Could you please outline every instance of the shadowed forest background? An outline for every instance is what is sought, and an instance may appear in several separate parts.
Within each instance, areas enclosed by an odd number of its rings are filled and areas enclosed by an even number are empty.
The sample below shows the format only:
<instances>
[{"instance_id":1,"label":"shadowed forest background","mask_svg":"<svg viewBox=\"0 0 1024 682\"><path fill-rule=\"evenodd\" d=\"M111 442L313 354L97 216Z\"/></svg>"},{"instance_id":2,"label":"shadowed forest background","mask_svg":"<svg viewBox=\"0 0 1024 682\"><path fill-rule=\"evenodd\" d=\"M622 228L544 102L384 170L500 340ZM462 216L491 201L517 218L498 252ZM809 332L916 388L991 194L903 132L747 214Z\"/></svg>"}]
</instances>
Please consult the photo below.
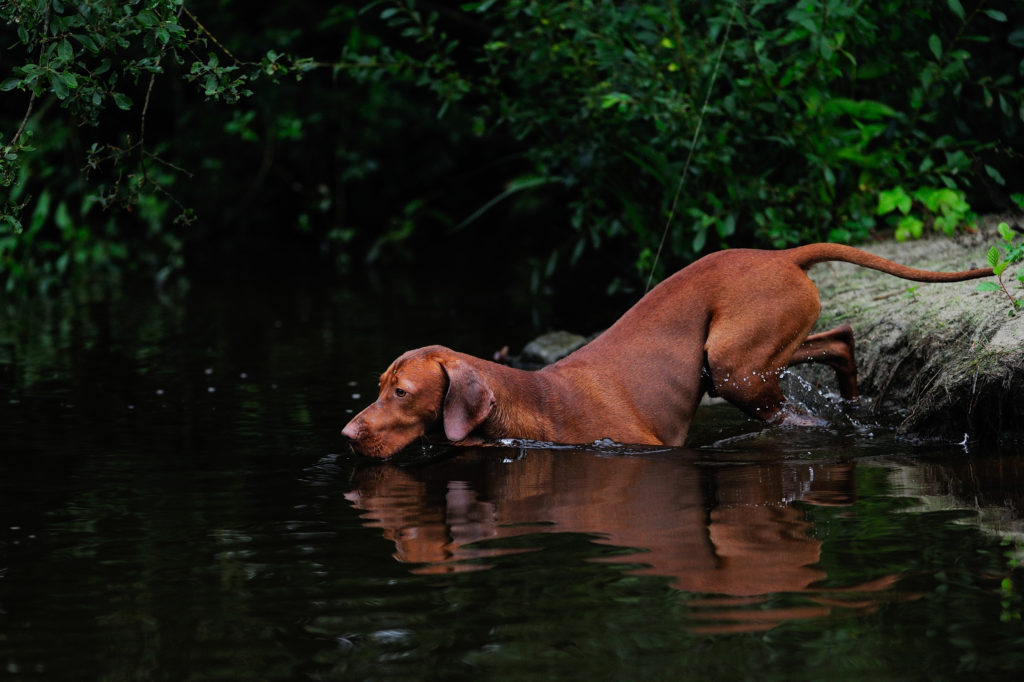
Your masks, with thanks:
<instances>
[{"instance_id":1,"label":"shadowed forest background","mask_svg":"<svg viewBox=\"0 0 1024 682\"><path fill-rule=\"evenodd\" d=\"M601 289L639 289L703 252L727 246L780 247L815 240L855 242L894 232L900 239L970 228L977 214L1015 209L1024 203L1024 4L1011 0L765 0L646 2L308 2L271 5L225 2L12 0L0 8L3 54L0 69L0 280L9 293L45 290L101 275L139 274L162 283L198 273L324 271L357 267L459 269L473 261L515 272L532 293L595 272Z\"/></svg>"}]
</instances>

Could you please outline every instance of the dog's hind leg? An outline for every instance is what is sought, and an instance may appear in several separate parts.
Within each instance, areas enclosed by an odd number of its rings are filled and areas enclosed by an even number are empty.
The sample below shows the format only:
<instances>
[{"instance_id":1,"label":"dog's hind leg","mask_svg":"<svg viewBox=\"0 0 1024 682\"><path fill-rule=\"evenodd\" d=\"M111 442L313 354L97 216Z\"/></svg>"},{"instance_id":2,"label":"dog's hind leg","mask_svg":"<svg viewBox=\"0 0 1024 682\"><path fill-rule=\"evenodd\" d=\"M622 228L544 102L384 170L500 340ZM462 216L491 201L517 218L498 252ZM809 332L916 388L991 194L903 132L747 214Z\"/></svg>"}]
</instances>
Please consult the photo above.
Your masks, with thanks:
<instances>
[{"instance_id":1,"label":"dog's hind leg","mask_svg":"<svg viewBox=\"0 0 1024 682\"><path fill-rule=\"evenodd\" d=\"M801 272L799 278L783 278L769 282L745 299L727 300L715 310L709 325L705 348L711 384L715 393L731 402L749 414L768 422L808 423L816 421L787 405L779 383L780 377L804 343L817 318L820 307L814 285ZM817 350L821 343L816 339L807 350Z\"/></svg>"},{"instance_id":2,"label":"dog's hind leg","mask_svg":"<svg viewBox=\"0 0 1024 682\"><path fill-rule=\"evenodd\" d=\"M809 336L795 351L789 363L791 365L806 363L819 363L827 365L834 369L841 396L847 400L856 400L859 395L857 383L857 372L854 353L854 339L852 329L846 324L831 330Z\"/></svg>"},{"instance_id":3,"label":"dog's hind leg","mask_svg":"<svg viewBox=\"0 0 1024 682\"><path fill-rule=\"evenodd\" d=\"M800 342L794 341L790 345L770 354L759 352L765 347L731 347L727 345L709 345L707 365L713 394L724 398L749 414L767 422L779 422L787 419L792 411L786 409L786 400L779 383L781 375L789 365L789 359Z\"/></svg>"}]
</instances>

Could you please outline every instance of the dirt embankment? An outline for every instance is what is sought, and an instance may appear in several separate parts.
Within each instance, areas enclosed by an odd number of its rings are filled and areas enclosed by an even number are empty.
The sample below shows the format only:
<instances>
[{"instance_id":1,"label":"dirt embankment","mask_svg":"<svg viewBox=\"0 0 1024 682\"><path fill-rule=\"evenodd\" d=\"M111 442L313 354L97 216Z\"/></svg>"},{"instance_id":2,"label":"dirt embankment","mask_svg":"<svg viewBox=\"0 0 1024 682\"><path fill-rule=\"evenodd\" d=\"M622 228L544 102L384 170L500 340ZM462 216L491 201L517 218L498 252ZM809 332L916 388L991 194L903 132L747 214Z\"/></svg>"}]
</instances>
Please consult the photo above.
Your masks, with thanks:
<instances>
[{"instance_id":1,"label":"dirt embankment","mask_svg":"<svg viewBox=\"0 0 1024 682\"><path fill-rule=\"evenodd\" d=\"M1024 439L1024 312L1010 318L1010 302L1002 294L976 292L977 281L947 284L919 284L843 263L818 264L809 272L821 293L822 309L818 331L845 323L854 328L860 388L869 411L883 421L895 421L903 433L961 439L965 433L984 440L1003 438ZM998 219L985 219L977 233L901 243L885 242L863 248L895 261L930 270L960 270L986 266L985 254L991 246L1001 242L994 229ZM831 379L818 369L800 368L798 372L829 386Z\"/></svg>"}]
</instances>

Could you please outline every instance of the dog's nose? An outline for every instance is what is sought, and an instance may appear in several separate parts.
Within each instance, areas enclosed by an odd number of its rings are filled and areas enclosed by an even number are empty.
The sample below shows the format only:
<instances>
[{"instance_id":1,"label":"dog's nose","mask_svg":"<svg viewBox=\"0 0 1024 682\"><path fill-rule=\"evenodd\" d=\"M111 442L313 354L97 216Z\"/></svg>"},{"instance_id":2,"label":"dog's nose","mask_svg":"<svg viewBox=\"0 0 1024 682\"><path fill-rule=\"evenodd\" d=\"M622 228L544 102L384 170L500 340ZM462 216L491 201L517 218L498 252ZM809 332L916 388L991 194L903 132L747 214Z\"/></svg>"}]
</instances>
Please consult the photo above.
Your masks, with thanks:
<instances>
[{"instance_id":1,"label":"dog's nose","mask_svg":"<svg viewBox=\"0 0 1024 682\"><path fill-rule=\"evenodd\" d=\"M341 435L348 440L353 442L359 440L359 429L354 420L348 423L341 431Z\"/></svg>"}]
</instances>

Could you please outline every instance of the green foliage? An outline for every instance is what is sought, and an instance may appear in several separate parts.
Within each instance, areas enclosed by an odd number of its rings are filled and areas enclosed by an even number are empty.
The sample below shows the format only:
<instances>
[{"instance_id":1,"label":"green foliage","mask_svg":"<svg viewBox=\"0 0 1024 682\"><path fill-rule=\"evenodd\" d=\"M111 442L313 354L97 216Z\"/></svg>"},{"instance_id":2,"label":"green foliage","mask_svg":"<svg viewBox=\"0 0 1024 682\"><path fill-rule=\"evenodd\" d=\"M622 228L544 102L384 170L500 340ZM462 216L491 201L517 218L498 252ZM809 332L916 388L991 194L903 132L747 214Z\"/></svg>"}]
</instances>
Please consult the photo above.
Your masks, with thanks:
<instances>
[{"instance_id":1,"label":"green foliage","mask_svg":"<svg viewBox=\"0 0 1024 682\"><path fill-rule=\"evenodd\" d=\"M878 216L890 216L890 223L895 229L894 233L897 240L918 239L923 235L925 220L931 220L935 230L951 237L962 226L968 229L975 229L976 218L965 198L964 191L946 188L922 187L909 196L901 185L891 190L879 192L877 212Z\"/></svg>"},{"instance_id":2,"label":"green foliage","mask_svg":"<svg viewBox=\"0 0 1024 682\"><path fill-rule=\"evenodd\" d=\"M1019 263L1024 259L1024 237L1013 230L1005 221L998 225L998 233L1003 241L1002 249L998 246L992 246L986 254L987 263L993 268L993 274L998 278L998 283L988 282L982 282L977 285L977 290L985 292L1001 292L1009 301L1011 307L1010 316L1015 315L1016 311L1024 309L1024 293L1019 298L1013 294L1004 279L1004 275L1009 266ZM1020 289L1024 289L1024 268L1018 268L1014 278L1019 282Z\"/></svg>"},{"instance_id":3,"label":"green foliage","mask_svg":"<svg viewBox=\"0 0 1024 682\"><path fill-rule=\"evenodd\" d=\"M710 247L755 241L780 247L811 239L858 240L876 227L874 208L886 187L912 184L920 216L904 213L896 227L901 238L919 234L926 219L945 234L974 221L966 196L980 184L970 171L993 145L963 132L969 125L957 111L964 104L983 119L1019 130L1020 78L975 72L973 47L992 44L989 35L1008 19L998 10L966 12L951 3L939 18L932 2L844 3L822 0L709 3L572 4L521 0L468 6L496 27L481 57L490 71L479 87L491 95L483 109L486 117L532 143L528 153L538 174L562 178L572 192L570 224L580 233L575 244L596 247L626 232L645 268L664 228L670 267ZM683 180L678 218L667 224L679 179ZM1002 98L998 110L983 95L986 91ZM989 177L999 184L1003 177L989 164ZM722 76L712 81L720 51ZM698 125L705 133L690 142Z\"/></svg>"},{"instance_id":4,"label":"green foliage","mask_svg":"<svg viewBox=\"0 0 1024 682\"><path fill-rule=\"evenodd\" d=\"M0 84L9 102L17 92L24 93L24 114L0 161L0 186L11 188L1 209L4 223L0 224L0 268L8 290L27 282L36 282L44 289L73 272L119 271L139 264L160 278L182 265L182 240L170 226L191 221L191 211L174 198L169 191L179 172L144 139L150 91L169 60L183 62L196 41L178 22L185 9L181 0L151 0L124 4L93 1L66 3L59 0L18 0L2 4L0 19L15 31L14 45L25 62L13 67ZM80 158L78 168L57 162L69 147L82 146L76 127L96 127L114 111L140 110L140 106L128 92L138 90L139 81L147 83L137 126L119 134L117 143L91 143ZM238 80L228 79L229 69L205 71L207 94L229 99L238 94ZM68 117L41 116L36 104L45 109L59 107ZM105 210L121 206L134 214L132 221ZM130 244L142 252L135 262L128 258ZM199 79L196 61L189 79ZM23 224L24 211L31 211L28 224ZM33 147L28 143L34 138L40 141Z\"/></svg>"},{"instance_id":5,"label":"green foliage","mask_svg":"<svg viewBox=\"0 0 1024 682\"><path fill-rule=\"evenodd\" d=\"M338 259L385 260L434 240L459 225L480 231L514 223L516 242L529 245L538 287L567 264L602 262L628 284L638 284L712 248L744 245L785 246L812 240L856 241L890 228L902 239L919 236L928 224L944 234L972 225L979 202L1020 189L1023 64L1017 54L1024 8L1007 0L965 6L955 0L887 0L871 3L834 0L657 1L631 3L524 0L469 2L456 9L421 0L380 0L363 5L323 1L295 9L162 0L125 1L14 0L0 6L9 65L0 75L0 92L21 111L0 120L0 253L7 288L41 277L58 281L73 271L133 269L168 274L218 243L228 251L261 239L297 242Z\"/></svg>"}]
</instances>

